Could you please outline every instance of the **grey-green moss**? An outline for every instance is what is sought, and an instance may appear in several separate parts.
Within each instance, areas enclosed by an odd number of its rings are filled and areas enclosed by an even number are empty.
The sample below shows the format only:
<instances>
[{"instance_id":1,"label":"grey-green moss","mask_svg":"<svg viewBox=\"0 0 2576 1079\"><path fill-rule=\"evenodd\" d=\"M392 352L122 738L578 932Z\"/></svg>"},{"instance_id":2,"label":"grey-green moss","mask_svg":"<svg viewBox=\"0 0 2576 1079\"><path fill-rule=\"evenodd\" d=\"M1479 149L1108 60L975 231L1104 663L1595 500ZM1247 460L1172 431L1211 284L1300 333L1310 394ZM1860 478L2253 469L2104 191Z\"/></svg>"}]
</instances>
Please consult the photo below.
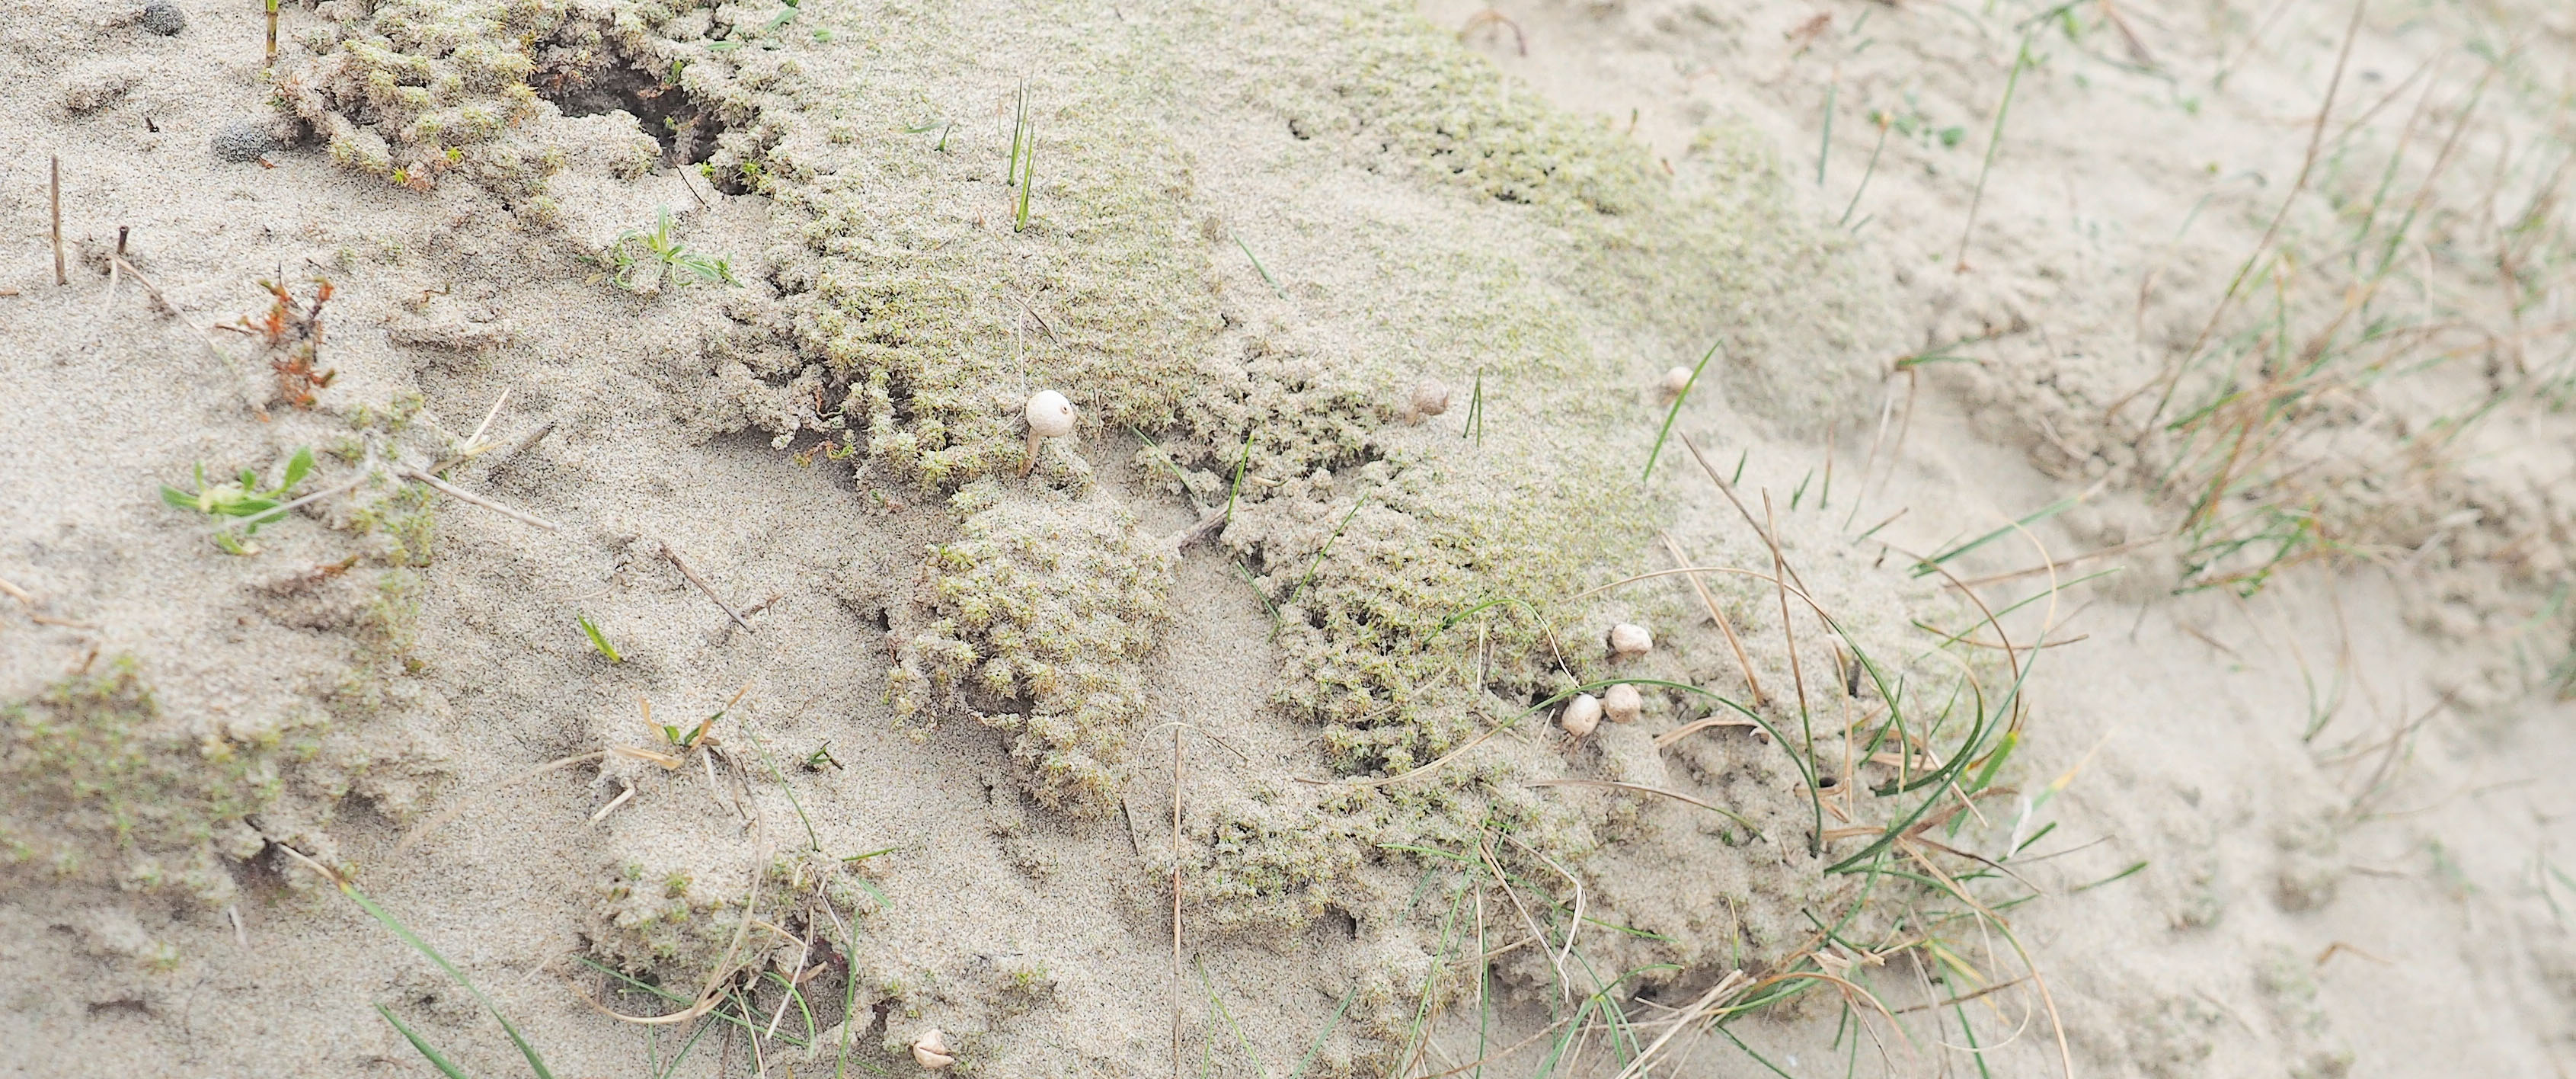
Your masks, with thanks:
<instances>
[{"instance_id":1,"label":"grey-green moss","mask_svg":"<svg viewBox=\"0 0 2576 1079\"><path fill-rule=\"evenodd\" d=\"M998 485L983 480L959 491L950 504L965 517L958 540L928 548L923 571L927 582L892 633L898 662L890 685L896 717L964 713L1013 736L1012 754L1027 772L1031 793L1053 808L1092 815L1115 807L1123 749L1145 715L1140 663L1153 649L1166 614L1175 554L1167 539L1146 535L1126 512L1063 497L1005 499Z\"/></svg>"},{"instance_id":2,"label":"grey-green moss","mask_svg":"<svg viewBox=\"0 0 2576 1079\"><path fill-rule=\"evenodd\" d=\"M0 855L0 870L34 871L55 880L114 885L124 890L150 893L168 889L220 904L233 894L233 880L220 858L248 858L264 843L243 821L282 795L281 765L312 756L320 748L310 721L284 722L243 738L232 732L193 732L165 723L161 707L132 658L117 658L100 671L65 678L29 699L0 706Z\"/></svg>"},{"instance_id":3,"label":"grey-green moss","mask_svg":"<svg viewBox=\"0 0 2576 1079\"><path fill-rule=\"evenodd\" d=\"M1638 474L1658 417L1611 389L1720 345L1712 386L1786 427L1815 426L1864 410L1883 343L1856 266L1830 232L1799 225L1760 140L1720 126L1668 169L1612 130L1551 108L1397 3L1194 4L1110 23L1072 4L1009 26L962 25L946 6L895 4L799 18L848 20L828 59L866 70L861 80L807 76L825 54L799 39L745 37L767 6L607 3L599 17L488 0L475 18L557 20L549 40L602 50L722 117L711 176L770 197L776 226L765 260L780 316L755 346L791 356L743 364L743 379L814 379L839 411L814 419L858 435L866 484L911 483L952 501L959 539L927 550L909 604L898 605L890 702L898 716L968 715L1007 729L1033 795L1077 813L1116 804L1123 746L1149 717L1140 691L1170 591L1171 556L1093 490L1084 455L1132 428L1152 441L1142 463L1197 506L1233 505L1218 544L1277 616L1280 713L1311 726L1340 776L1390 775L1418 767L1504 722L1540 728L1529 703L1607 673L1594 639L1604 611L1566 598L1651 563L1649 543L1675 512ZM1643 802L1534 793L1545 747L1505 739L1433 778L1389 787L1329 787L1206 806L1190 823L1184 888L1204 926L1285 931L1359 899L1357 878L1401 845L1464 854L1487 844L1515 877L1552 882L1551 858L1581 875L1650 831ZM1392 178L1418 206L1376 216L1352 204L1311 258L1350 275L1290 280L1275 318L1225 295L1219 261L1237 257L1220 205L1195 176L1199 114L1160 95L1162 86L1226 87L1221 109L1276 116L1297 137L1267 167ZM960 80L1000 40L1048 57L1028 88L1038 154L1025 229L994 124L907 130L1011 88ZM1691 939L1651 958L1710 963L1725 932L1765 952L1790 945L1789 912L1828 904L1844 885L1801 877L1725 894L1764 907L1748 920L1677 925ZM1019 409L1041 387L1064 391L1083 412L1079 447L1050 446L1032 483L1001 481L1023 464ZM1741 789L1744 810L1792 835L1786 777L1713 760L1705 773ZM416 122L454 104L433 95L378 140L482 154L508 139L438 141L476 125ZM1361 1014L1394 1017L1423 985L1418 955L1381 963ZM1425 376L1447 382L1456 408L1437 425L1406 427L1394 411L1400 389ZM1697 618L1664 599L1627 601L1662 628ZM380 28L371 32L436 64L468 64ZM1713 653L1679 658L1678 678L1714 678ZM1456 423L1481 388L1481 438L1461 438ZM500 109L524 98L506 84L479 93Z\"/></svg>"}]
</instances>

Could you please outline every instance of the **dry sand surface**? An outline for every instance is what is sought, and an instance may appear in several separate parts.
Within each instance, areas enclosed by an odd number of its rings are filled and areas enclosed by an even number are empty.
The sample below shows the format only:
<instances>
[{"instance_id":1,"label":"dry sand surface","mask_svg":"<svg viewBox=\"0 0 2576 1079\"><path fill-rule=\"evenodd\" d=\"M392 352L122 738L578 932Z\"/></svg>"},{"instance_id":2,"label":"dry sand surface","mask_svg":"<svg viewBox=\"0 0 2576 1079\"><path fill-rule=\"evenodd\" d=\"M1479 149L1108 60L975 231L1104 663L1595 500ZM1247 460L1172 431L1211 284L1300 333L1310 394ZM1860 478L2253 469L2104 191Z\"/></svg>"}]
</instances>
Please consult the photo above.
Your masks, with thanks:
<instances>
[{"instance_id":1,"label":"dry sand surface","mask_svg":"<svg viewBox=\"0 0 2576 1079\"><path fill-rule=\"evenodd\" d=\"M0 1074L34 1076L1645 1076L2552 1076L2576 1062L2576 850L2564 777L2576 764L2576 229L2576 10L2549 0L2094 0L948 3L913 0L357 0L10 4L0 22L0 587Z\"/></svg>"}]
</instances>

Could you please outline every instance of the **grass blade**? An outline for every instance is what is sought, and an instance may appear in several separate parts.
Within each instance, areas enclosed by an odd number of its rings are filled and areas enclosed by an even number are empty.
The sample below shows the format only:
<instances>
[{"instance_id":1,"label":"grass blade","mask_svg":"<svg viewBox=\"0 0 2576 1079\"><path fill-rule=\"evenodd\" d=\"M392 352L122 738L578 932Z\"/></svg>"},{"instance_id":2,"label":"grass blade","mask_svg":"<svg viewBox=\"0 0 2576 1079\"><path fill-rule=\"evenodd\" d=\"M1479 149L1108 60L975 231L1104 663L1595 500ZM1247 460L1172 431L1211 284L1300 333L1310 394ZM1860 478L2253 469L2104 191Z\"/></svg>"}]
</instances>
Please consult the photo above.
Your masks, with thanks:
<instances>
[{"instance_id":1,"label":"grass blade","mask_svg":"<svg viewBox=\"0 0 2576 1079\"><path fill-rule=\"evenodd\" d=\"M456 1065L445 1058L382 1004L376 1004L376 1011L400 1033L436 1068L450 1079L470 1079L469 1075Z\"/></svg>"},{"instance_id":2,"label":"grass blade","mask_svg":"<svg viewBox=\"0 0 2576 1079\"><path fill-rule=\"evenodd\" d=\"M1641 477L1641 482L1650 477L1661 449L1668 439L1679 412L1707 365L1714 357L1719 348L1719 344L1713 343L1708 351L1693 368L1690 377L1674 398Z\"/></svg>"},{"instance_id":3,"label":"grass blade","mask_svg":"<svg viewBox=\"0 0 2576 1079\"><path fill-rule=\"evenodd\" d=\"M598 653L613 663L622 663L622 656L606 638L597 625L585 615L577 615L578 624Z\"/></svg>"},{"instance_id":4,"label":"grass blade","mask_svg":"<svg viewBox=\"0 0 2576 1079\"><path fill-rule=\"evenodd\" d=\"M1338 1026L1361 987L1355 983L1342 1000L1331 1018L1286 1079L1298 1079L1320 1052L1329 1036Z\"/></svg>"},{"instance_id":5,"label":"grass blade","mask_svg":"<svg viewBox=\"0 0 2576 1079\"><path fill-rule=\"evenodd\" d=\"M480 1002L502 1027L527 1061L537 1079L553 1079L552 1074L535 1048L502 1013L495 1002L474 985L466 975L399 920L356 888L347 878L289 847L280 845L298 860L330 879L342 892L399 939L435 964ZM427 1052L427 1047L414 1038L414 1043Z\"/></svg>"},{"instance_id":6,"label":"grass blade","mask_svg":"<svg viewBox=\"0 0 2576 1079\"><path fill-rule=\"evenodd\" d=\"M1927 557L1913 569L1912 576L1921 577L1937 571L1935 567L2037 522L2053 517L2080 503L2085 498L2081 494L2066 498L2034 512L2009 525L1996 529L1967 542Z\"/></svg>"}]
</instances>

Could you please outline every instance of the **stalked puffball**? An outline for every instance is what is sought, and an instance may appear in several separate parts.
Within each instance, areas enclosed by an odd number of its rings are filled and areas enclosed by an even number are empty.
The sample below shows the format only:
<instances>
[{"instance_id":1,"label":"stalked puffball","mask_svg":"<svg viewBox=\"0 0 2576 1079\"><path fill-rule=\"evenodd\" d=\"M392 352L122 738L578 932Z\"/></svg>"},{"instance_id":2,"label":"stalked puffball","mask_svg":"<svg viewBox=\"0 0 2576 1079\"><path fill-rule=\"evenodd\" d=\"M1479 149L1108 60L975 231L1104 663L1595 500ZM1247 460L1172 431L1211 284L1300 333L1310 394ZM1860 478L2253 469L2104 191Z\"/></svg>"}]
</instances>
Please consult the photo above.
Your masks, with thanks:
<instances>
[{"instance_id":1,"label":"stalked puffball","mask_svg":"<svg viewBox=\"0 0 2576 1079\"><path fill-rule=\"evenodd\" d=\"M955 1058L946 1045L942 1033L936 1028L932 1028L916 1039L911 1046L911 1052L918 1065L926 1070L943 1070L955 1064Z\"/></svg>"},{"instance_id":2,"label":"stalked puffball","mask_svg":"<svg viewBox=\"0 0 2576 1079\"><path fill-rule=\"evenodd\" d=\"M1074 406L1058 391L1046 390L1033 395L1026 404L1025 413L1028 429L1025 460L1020 474L1024 476L1035 466L1041 439L1068 435L1074 430L1076 414Z\"/></svg>"},{"instance_id":3,"label":"stalked puffball","mask_svg":"<svg viewBox=\"0 0 2576 1079\"><path fill-rule=\"evenodd\" d=\"M1602 701L1589 694L1577 694L1566 706L1560 718L1560 726L1570 735L1578 739L1589 735L1599 724L1603 711Z\"/></svg>"},{"instance_id":4,"label":"stalked puffball","mask_svg":"<svg viewBox=\"0 0 2576 1079\"><path fill-rule=\"evenodd\" d=\"M1649 631L1641 626L1629 623L1619 623L1611 627L1607 633L1606 642L1609 653L1614 659L1628 659L1645 654L1653 648L1653 640Z\"/></svg>"},{"instance_id":5,"label":"stalked puffball","mask_svg":"<svg viewBox=\"0 0 2576 1079\"><path fill-rule=\"evenodd\" d=\"M1415 385L1409 393L1405 415L1407 423L1419 423L1423 417L1443 415L1449 406L1450 392L1444 384L1435 379L1426 378Z\"/></svg>"},{"instance_id":6,"label":"stalked puffball","mask_svg":"<svg viewBox=\"0 0 2576 1079\"><path fill-rule=\"evenodd\" d=\"M1602 710L1610 721L1618 723L1633 723L1642 716L1643 700L1641 694L1633 684L1621 683L1606 688L1602 700Z\"/></svg>"}]
</instances>

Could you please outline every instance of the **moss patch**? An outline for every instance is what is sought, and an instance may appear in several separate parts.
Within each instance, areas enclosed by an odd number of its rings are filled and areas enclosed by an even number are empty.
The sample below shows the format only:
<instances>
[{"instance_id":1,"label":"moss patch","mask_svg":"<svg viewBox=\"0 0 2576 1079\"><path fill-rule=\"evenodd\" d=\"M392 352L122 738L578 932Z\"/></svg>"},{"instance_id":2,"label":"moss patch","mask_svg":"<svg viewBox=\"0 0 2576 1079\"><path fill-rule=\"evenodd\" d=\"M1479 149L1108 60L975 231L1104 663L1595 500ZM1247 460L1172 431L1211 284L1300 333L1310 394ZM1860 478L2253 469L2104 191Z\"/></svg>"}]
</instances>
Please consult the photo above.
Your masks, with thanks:
<instances>
[{"instance_id":1,"label":"moss patch","mask_svg":"<svg viewBox=\"0 0 2576 1079\"><path fill-rule=\"evenodd\" d=\"M950 501L966 517L959 540L929 547L923 569L930 583L893 637L898 659L891 689L896 717L963 712L1014 736L1012 754L1029 772L1031 792L1051 808L1093 815L1115 806L1123 750L1145 714L1139 663L1153 649L1167 612L1175 556L1167 539L1142 534L1132 516L1112 508L1065 499L1005 500L996 484L986 480L969 486Z\"/></svg>"},{"instance_id":2,"label":"moss patch","mask_svg":"<svg viewBox=\"0 0 2576 1079\"><path fill-rule=\"evenodd\" d=\"M215 904L230 898L234 884L217 856L247 857L263 844L242 822L281 795L280 761L315 749L308 725L289 724L246 739L211 731L198 736L171 727L132 658L120 658L101 672L65 678L28 700L0 705L0 783L10 794L0 805L0 863L51 875L56 880L114 884L123 889L149 893L171 888Z\"/></svg>"}]
</instances>

